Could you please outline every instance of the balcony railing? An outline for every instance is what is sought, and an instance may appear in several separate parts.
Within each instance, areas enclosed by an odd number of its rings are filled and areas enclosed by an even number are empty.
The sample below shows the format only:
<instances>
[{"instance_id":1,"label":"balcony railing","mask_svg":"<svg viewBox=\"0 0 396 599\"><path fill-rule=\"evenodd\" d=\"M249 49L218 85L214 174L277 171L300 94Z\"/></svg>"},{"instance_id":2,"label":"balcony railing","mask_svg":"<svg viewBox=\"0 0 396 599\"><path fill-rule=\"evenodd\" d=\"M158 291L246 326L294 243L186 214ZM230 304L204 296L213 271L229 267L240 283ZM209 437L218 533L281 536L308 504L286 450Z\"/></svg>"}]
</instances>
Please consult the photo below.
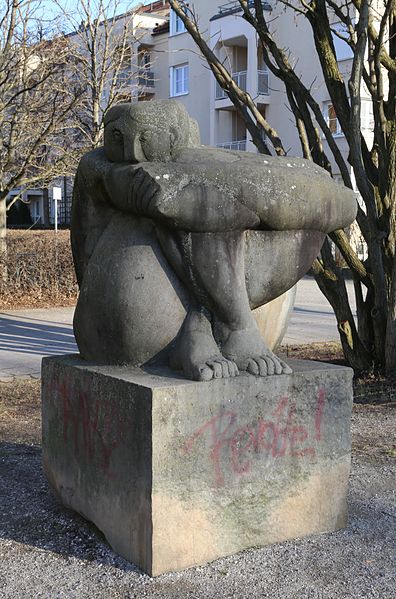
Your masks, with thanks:
<instances>
[{"instance_id":1,"label":"balcony railing","mask_svg":"<svg viewBox=\"0 0 396 599\"><path fill-rule=\"evenodd\" d=\"M154 74L153 72L146 69L139 69L138 80L138 82L139 86L153 88L155 87L155 83Z\"/></svg>"},{"instance_id":2,"label":"balcony railing","mask_svg":"<svg viewBox=\"0 0 396 599\"><path fill-rule=\"evenodd\" d=\"M258 94L265 95L269 95L269 75L268 71L260 70L258 71L257 86L257 90ZM236 83L243 91L247 91L247 72L245 71L233 73L233 79ZM226 99L228 95L226 91L222 89L218 82L216 81L215 99L218 100Z\"/></svg>"},{"instance_id":3,"label":"balcony railing","mask_svg":"<svg viewBox=\"0 0 396 599\"><path fill-rule=\"evenodd\" d=\"M240 2L237 0L232 0L218 7L218 13L210 19L213 20L230 15L243 11ZM263 10L267 11L271 11L272 7L270 3L263 0L262 2ZM248 0L248 8L254 8L254 0Z\"/></svg>"},{"instance_id":4,"label":"balcony railing","mask_svg":"<svg viewBox=\"0 0 396 599\"><path fill-rule=\"evenodd\" d=\"M238 151L246 151L246 140L240 140L236 141L226 142L216 144L216 147L229 150Z\"/></svg>"},{"instance_id":5,"label":"balcony railing","mask_svg":"<svg viewBox=\"0 0 396 599\"><path fill-rule=\"evenodd\" d=\"M240 72L236 72L231 75L236 84L244 91L246 91L247 71L242 71ZM215 95L216 100L224 99L228 97L227 92L221 88L221 87L216 80L216 97Z\"/></svg>"}]
</instances>

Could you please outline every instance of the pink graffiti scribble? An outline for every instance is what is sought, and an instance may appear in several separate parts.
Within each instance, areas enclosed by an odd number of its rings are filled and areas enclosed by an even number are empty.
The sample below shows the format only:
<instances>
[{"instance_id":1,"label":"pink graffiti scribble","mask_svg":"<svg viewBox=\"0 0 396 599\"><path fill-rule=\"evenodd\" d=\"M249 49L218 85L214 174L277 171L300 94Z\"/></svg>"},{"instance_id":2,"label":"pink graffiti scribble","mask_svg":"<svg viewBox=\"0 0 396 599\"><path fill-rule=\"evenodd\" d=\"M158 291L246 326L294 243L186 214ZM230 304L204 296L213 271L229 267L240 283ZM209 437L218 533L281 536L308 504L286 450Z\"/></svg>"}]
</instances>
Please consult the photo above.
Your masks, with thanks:
<instances>
[{"instance_id":1,"label":"pink graffiti scribble","mask_svg":"<svg viewBox=\"0 0 396 599\"><path fill-rule=\"evenodd\" d=\"M80 389L76 390L63 381L57 384L57 392L62 402L63 418L63 440L66 445L71 439L75 455L82 455L88 463L97 460L102 471L108 478L112 479L116 477L111 469L111 458L128 424L119 417L115 417L110 402L102 402L97 398L93 398L88 392Z\"/></svg>"},{"instance_id":2,"label":"pink graffiti scribble","mask_svg":"<svg viewBox=\"0 0 396 599\"><path fill-rule=\"evenodd\" d=\"M199 428L183 445L182 452L186 455L192 451L198 439L209 433L209 441L210 445L209 456L214 468L214 478L216 486L220 487L224 485L224 465L222 461L223 451L228 452L228 459L223 461L230 464L232 472L237 475L242 475L251 471L252 463L252 453L258 454L263 453L269 454L274 458L282 458L289 456L296 458L301 458L305 456L315 457L315 449L310 442L312 437L318 443L322 438L322 424L325 401L325 393L323 389L318 392L314 422L314 435L311 434L312 425L296 422L296 405L286 397L281 398L271 415L273 419L267 420L260 419L255 423L235 428L237 421L237 413L230 411L226 411L214 416Z\"/></svg>"}]
</instances>

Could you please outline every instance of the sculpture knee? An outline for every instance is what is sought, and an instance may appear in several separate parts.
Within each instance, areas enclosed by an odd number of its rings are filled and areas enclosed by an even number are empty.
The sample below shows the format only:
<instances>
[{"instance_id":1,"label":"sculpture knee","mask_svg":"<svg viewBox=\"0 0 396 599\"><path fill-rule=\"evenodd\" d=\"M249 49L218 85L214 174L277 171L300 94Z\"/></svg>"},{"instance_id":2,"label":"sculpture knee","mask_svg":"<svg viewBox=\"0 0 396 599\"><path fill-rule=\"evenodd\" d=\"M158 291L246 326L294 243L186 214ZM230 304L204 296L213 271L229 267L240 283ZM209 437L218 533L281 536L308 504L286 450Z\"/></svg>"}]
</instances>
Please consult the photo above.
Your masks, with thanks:
<instances>
[{"instance_id":1,"label":"sculpture knee","mask_svg":"<svg viewBox=\"0 0 396 599\"><path fill-rule=\"evenodd\" d=\"M282 294L293 286L309 269L319 252L325 238L325 234L319 231L307 230L275 231L256 231L248 230L245 236L245 267L246 285L251 309L259 307Z\"/></svg>"}]
</instances>

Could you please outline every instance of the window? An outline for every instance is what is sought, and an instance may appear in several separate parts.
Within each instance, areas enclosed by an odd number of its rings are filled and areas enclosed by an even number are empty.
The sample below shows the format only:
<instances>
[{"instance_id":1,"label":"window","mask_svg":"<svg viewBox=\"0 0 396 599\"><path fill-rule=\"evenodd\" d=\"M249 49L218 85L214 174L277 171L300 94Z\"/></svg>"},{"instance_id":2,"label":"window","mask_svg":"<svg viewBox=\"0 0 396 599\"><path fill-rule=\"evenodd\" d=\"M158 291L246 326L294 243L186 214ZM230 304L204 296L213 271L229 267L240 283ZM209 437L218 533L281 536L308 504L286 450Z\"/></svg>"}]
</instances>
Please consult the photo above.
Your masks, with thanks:
<instances>
[{"instance_id":1,"label":"window","mask_svg":"<svg viewBox=\"0 0 396 599\"><path fill-rule=\"evenodd\" d=\"M151 55L147 50L143 49L139 54L139 59L138 57L139 65L139 77L138 81L139 85L144 87L155 88L154 73L150 70L151 66Z\"/></svg>"},{"instance_id":2,"label":"window","mask_svg":"<svg viewBox=\"0 0 396 599\"><path fill-rule=\"evenodd\" d=\"M126 47L120 46L115 49L114 60L115 58L115 66L118 70L116 78L116 84L118 88L123 88L131 86L133 78L131 68L131 47Z\"/></svg>"},{"instance_id":3,"label":"window","mask_svg":"<svg viewBox=\"0 0 396 599\"><path fill-rule=\"evenodd\" d=\"M188 64L175 66L170 68L170 95L171 97L184 95L189 93L189 68Z\"/></svg>"},{"instance_id":4,"label":"window","mask_svg":"<svg viewBox=\"0 0 396 599\"><path fill-rule=\"evenodd\" d=\"M172 10L171 9L170 16L170 35L177 35L186 32L186 29L184 24L181 18Z\"/></svg>"},{"instance_id":5,"label":"window","mask_svg":"<svg viewBox=\"0 0 396 599\"><path fill-rule=\"evenodd\" d=\"M324 115L328 126L333 136L339 136L343 135L339 122L336 115L336 112L333 105L330 103L325 106Z\"/></svg>"},{"instance_id":6,"label":"window","mask_svg":"<svg viewBox=\"0 0 396 599\"><path fill-rule=\"evenodd\" d=\"M339 61L352 59L354 54L352 49L346 41L343 40L349 39L350 35L345 24L343 23L336 23L331 26L333 31L332 32L332 37L335 49L336 55L337 60Z\"/></svg>"},{"instance_id":7,"label":"window","mask_svg":"<svg viewBox=\"0 0 396 599\"><path fill-rule=\"evenodd\" d=\"M374 131L374 124L373 105L371 100L362 99L361 104L361 128L363 133L368 133Z\"/></svg>"},{"instance_id":8,"label":"window","mask_svg":"<svg viewBox=\"0 0 396 599\"><path fill-rule=\"evenodd\" d=\"M41 209L40 202L41 204L40 199L38 199L34 196L31 201L31 211L32 219L33 219L35 223L41 223L41 212L40 207Z\"/></svg>"}]
</instances>

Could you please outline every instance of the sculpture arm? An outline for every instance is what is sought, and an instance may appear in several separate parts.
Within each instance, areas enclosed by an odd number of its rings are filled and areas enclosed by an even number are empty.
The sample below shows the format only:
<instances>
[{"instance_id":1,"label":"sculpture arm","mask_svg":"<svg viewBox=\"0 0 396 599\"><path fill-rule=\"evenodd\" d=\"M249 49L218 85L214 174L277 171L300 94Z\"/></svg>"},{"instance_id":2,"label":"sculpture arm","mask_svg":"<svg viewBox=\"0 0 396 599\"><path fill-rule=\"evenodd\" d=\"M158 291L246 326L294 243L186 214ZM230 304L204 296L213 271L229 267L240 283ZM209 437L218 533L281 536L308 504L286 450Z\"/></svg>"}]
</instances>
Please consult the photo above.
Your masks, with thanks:
<instances>
[{"instance_id":1,"label":"sculpture arm","mask_svg":"<svg viewBox=\"0 0 396 599\"><path fill-rule=\"evenodd\" d=\"M256 228L260 222L257 215L243 205L225 189L220 189L215 182L196 179L196 167L192 164L176 163L140 163L136 165L124 164L113 164L106 177L105 183L108 194L112 202L117 208L156 220L173 229L201 232L211 232L231 230L240 230Z\"/></svg>"}]
</instances>

